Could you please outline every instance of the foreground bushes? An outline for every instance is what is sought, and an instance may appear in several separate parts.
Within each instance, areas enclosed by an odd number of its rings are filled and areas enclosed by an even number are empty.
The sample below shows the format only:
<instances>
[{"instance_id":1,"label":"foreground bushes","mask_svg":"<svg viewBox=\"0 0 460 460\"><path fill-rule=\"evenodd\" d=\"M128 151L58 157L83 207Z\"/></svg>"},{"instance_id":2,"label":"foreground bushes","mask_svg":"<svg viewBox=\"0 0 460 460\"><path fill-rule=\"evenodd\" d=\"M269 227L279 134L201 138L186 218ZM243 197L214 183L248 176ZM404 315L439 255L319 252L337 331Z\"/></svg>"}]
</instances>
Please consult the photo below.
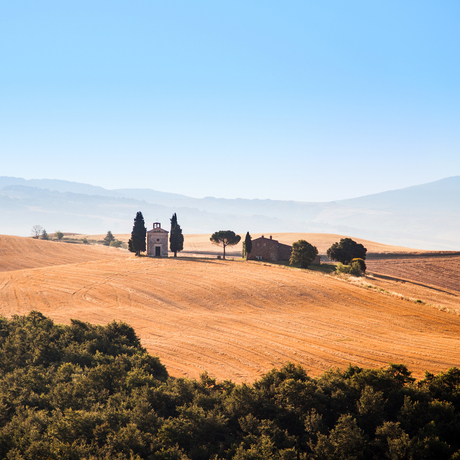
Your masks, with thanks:
<instances>
[{"instance_id":1,"label":"foreground bushes","mask_svg":"<svg viewBox=\"0 0 460 460\"><path fill-rule=\"evenodd\" d=\"M351 366L344 370L330 370L317 379L310 378L302 367L289 364L279 370L272 370L252 385L217 382L204 373L198 381L168 378L166 371L159 361L145 352L132 328L122 323L112 323L105 327L75 321L69 326L59 326L35 311L27 316L0 320L0 459L150 459L154 460L193 459L280 459L460 459L460 370L454 368L441 375L426 374L423 380L416 383L404 365L391 365L386 369L372 370Z\"/></svg>"}]
</instances>

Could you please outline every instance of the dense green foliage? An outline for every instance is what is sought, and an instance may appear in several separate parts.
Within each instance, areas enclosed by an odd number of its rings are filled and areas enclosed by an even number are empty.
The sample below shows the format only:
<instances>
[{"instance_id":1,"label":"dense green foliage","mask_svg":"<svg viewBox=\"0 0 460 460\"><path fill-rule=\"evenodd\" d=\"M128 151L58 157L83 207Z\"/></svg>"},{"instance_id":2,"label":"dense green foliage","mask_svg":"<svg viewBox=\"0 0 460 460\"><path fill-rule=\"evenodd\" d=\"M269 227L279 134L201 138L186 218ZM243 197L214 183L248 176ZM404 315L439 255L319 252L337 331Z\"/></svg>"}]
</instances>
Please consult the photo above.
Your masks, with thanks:
<instances>
[{"instance_id":1,"label":"dense green foliage","mask_svg":"<svg viewBox=\"0 0 460 460\"><path fill-rule=\"evenodd\" d=\"M183 251L184 238L181 228L177 221L177 216L175 212L171 219L170 245L170 250L174 253L174 257L177 257L177 252Z\"/></svg>"},{"instance_id":2,"label":"dense green foliage","mask_svg":"<svg viewBox=\"0 0 460 460\"><path fill-rule=\"evenodd\" d=\"M290 259L290 265L300 265L301 268L307 268L315 259L318 254L317 248L309 243L305 240L299 240L294 242L292 247L292 251Z\"/></svg>"},{"instance_id":3,"label":"dense green foliage","mask_svg":"<svg viewBox=\"0 0 460 460\"><path fill-rule=\"evenodd\" d=\"M59 326L35 311L25 317L0 318L0 458L15 460L37 459L196 460L237 460L434 459L460 459L460 370L455 368L435 376L427 373L425 379L416 383L403 365L391 365L385 369L371 370L350 366L344 370L331 370L316 379L310 378L302 367L289 364L279 370L272 370L252 385L237 385L227 381L219 383L204 373L198 381L168 378L165 368L142 348L133 329L126 324L114 322L104 327L76 321L69 326Z\"/></svg>"},{"instance_id":4,"label":"dense green foliage","mask_svg":"<svg viewBox=\"0 0 460 460\"><path fill-rule=\"evenodd\" d=\"M143 216L141 212L137 212L134 222L133 228L131 233L131 237L128 242L128 249L133 252L138 256L140 255L140 252L144 252L146 249L146 231L145 224Z\"/></svg>"},{"instance_id":5,"label":"dense green foliage","mask_svg":"<svg viewBox=\"0 0 460 460\"><path fill-rule=\"evenodd\" d=\"M365 259L366 257L367 249L361 244L357 243L353 240L349 238L343 238L338 242L334 243L327 251L327 255L330 260L341 262L343 264L349 265L352 259L356 258Z\"/></svg>"},{"instance_id":6,"label":"dense green foliage","mask_svg":"<svg viewBox=\"0 0 460 460\"><path fill-rule=\"evenodd\" d=\"M225 259L226 253L226 247L230 245L234 245L238 244L241 239L240 235L236 235L233 231L228 230L224 231L221 230L212 234L210 241L215 244L223 244L223 259Z\"/></svg>"},{"instance_id":7,"label":"dense green foliage","mask_svg":"<svg viewBox=\"0 0 460 460\"><path fill-rule=\"evenodd\" d=\"M63 239L64 235L60 230L58 230L55 232L55 236L60 242Z\"/></svg>"}]
</instances>

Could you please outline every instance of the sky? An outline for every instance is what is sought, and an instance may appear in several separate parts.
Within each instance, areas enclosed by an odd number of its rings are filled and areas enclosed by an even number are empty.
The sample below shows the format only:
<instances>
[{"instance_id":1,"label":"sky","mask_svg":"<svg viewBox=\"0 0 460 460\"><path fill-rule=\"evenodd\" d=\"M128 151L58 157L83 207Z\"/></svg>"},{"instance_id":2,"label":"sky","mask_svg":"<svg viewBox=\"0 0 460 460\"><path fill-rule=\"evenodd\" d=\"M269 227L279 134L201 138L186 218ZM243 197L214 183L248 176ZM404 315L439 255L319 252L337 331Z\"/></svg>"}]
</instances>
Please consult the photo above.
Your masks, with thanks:
<instances>
[{"instance_id":1,"label":"sky","mask_svg":"<svg viewBox=\"0 0 460 460\"><path fill-rule=\"evenodd\" d=\"M276 2L268 0L240 1L85 1L76 2L4 0L0 2L0 176L70 180L110 188L147 188L197 197L252 198L306 201L332 201L420 184L460 174L460 1L298 1Z\"/></svg>"}]
</instances>

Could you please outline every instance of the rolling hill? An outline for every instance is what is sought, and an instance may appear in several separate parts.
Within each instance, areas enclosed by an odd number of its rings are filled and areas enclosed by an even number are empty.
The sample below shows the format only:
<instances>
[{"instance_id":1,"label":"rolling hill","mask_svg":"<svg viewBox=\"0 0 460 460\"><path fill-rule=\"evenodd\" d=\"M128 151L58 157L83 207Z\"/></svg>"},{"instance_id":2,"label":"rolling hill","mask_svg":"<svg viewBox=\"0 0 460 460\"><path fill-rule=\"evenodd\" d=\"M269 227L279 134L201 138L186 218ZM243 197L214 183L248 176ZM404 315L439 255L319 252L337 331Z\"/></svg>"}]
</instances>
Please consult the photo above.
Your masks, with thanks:
<instances>
[{"instance_id":1,"label":"rolling hill","mask_svg":"<svg viewBox=\"0 0 460 460\"><path fill-rule=\"evenodd\" d=\"M114 319L128 322L136 329L144 346L152 353L159 356L172 375L196 377L205 370L219 379L232 379L236 381L252 381L271 368L290 361L303 364L313 376L333 366L343 367L351 363L366 367L379 367L391 362L402 362L409 366L416 376L421 376L425 371L438 372L460 363L460 316L443 312L431 306L410 301L313 271L293 269L264 263L195 258L161 259L137 258L128 253L109 248L105 258L99 259L100 253L91 253L93 259L62 264L62 254L53 256L56 247L66 244L51 243L29 247L29 259L44 258L43 251L48 250L49 261L55 260L56 264L28 269L11 269L0 273L0 312L6 316L37 310L59 322L67 323L73 318L105 325ZM3 249L11 237L3 237L0 244ZM80 249L83 245L67 246Z\"/></svg>"}]
</instances>

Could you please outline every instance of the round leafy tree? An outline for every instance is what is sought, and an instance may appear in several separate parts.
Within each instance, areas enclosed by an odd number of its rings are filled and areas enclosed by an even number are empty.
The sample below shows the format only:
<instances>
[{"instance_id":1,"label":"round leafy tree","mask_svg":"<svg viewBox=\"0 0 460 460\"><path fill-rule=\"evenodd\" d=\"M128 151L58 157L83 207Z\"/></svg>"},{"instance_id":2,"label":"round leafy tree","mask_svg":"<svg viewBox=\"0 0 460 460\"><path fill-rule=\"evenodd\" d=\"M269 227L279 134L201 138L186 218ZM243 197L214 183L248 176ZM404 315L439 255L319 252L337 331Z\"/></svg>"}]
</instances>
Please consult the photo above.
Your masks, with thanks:
<instances>
[{"instance_id":1,"label":"round leafy tree","mask_svg":"<svg viewBox=\"0 0 460 460\"><path fill-rule=\"evenodd\" d=\"M229 230L225 231L221 231L215 232L210 238L211 242L218 245L223 244L223 260L225 257L226 247L230 245L234 245L238 244L242 237Z\"/></svg>"},{"instance_id":2,"label":"round leafy tree","mask_svg":"<svg viewBox=\"0 0 460 460\"><path fill-rule=\"evenodd\" d=\"M339 243L334 243L327 251L327 255L329 259L340 262L344 264L349 265L352 259L356 258L365 259L366 257L367 249L363 245L356 242L349 238L342 238Z\"/></svg>"},{"instance_id":3,"label":"round leafy tree","mask_svg":"<svg viewBox=\"0 0 460 460\"><path fill-rule=\"evenodd\" d=\"M301 268L307 268L315 259L318 254L317 248L304 240L300 240L293 243L291 256L290 259L290 265L300 265Z\"/></svg>"}]
</instances>

